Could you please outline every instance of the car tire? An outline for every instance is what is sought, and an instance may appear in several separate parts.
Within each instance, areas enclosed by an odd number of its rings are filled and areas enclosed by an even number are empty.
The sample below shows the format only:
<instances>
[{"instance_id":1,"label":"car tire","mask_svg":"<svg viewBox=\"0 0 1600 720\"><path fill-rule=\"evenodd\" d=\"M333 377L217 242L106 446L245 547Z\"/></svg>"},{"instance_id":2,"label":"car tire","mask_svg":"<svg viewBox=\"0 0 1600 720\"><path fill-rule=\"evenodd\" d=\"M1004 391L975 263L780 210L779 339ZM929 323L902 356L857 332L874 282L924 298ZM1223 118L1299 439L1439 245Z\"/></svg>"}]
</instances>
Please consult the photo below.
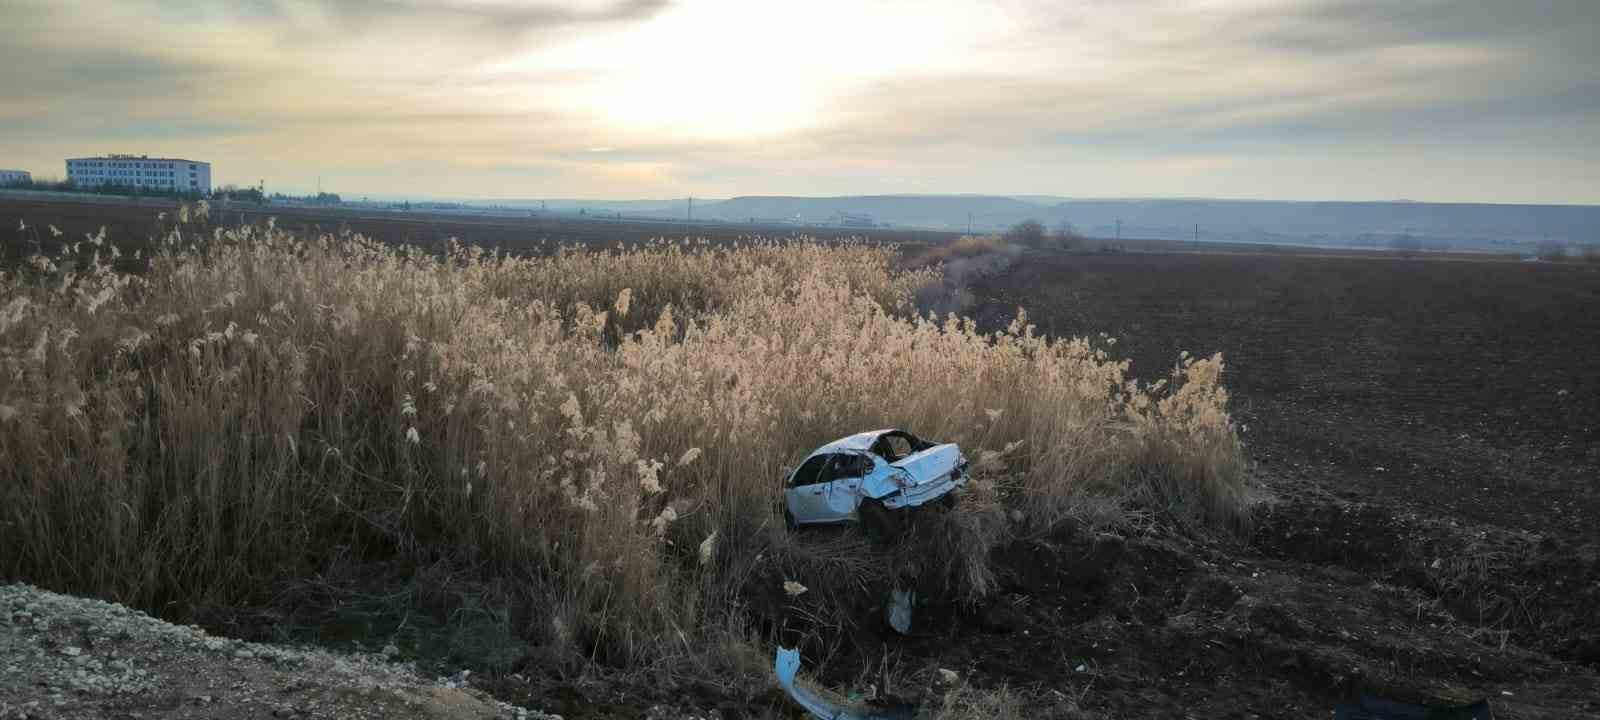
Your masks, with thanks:
<instances>
[{"instance_id":1,"label":"car tire","mask_svg":"<svg viewBox=\"0 0 1600 720\"><path fill-rule=\"evenodd\" d=\"M795 518L789 509L785 508L783 511L784 524L786 529L792 532L797 530L799 526Z\"/></svg>"}]
</instances>

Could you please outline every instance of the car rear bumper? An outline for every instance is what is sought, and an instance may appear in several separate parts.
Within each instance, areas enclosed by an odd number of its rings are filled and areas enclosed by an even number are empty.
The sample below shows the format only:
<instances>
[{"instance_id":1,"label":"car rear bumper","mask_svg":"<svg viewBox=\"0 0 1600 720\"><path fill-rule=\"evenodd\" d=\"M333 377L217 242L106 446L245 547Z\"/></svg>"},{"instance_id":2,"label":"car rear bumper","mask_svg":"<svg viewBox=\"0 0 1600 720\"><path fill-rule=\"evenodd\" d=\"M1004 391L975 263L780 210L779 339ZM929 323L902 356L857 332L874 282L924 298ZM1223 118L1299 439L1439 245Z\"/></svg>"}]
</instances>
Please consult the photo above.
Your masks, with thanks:
<instances>
[{"instance_id":1,"label":"car rear bumper","mask_svg":"<svg viewBox=\"0 0 1600 720\"><path fill-rule=\"evenodd\" d=\"M958 470L936 480L904 488L883 498L882 502L887 509L894 509L919 506L937 500L965 484L966 480L965 474Z\"/></svg>"}]
</instances>

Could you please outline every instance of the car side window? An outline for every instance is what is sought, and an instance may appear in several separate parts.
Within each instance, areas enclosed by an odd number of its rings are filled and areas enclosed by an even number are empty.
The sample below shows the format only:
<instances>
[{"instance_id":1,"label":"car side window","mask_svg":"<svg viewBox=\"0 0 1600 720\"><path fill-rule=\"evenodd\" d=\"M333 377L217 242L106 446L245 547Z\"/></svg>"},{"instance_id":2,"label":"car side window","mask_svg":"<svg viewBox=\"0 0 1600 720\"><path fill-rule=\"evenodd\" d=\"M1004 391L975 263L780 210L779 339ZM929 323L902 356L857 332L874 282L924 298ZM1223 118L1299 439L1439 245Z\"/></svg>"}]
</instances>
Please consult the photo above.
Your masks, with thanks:
<instances>
[{"instance_id":1,"label":"car side window","mask_svg":"<svg viewBox=\"0 0 1600 720\"><path fill-rule=\"evenodd\" d=\"M815 484L826 481L822 477L824 468L835 455L829 454L814 456L806 460L792 476L791 486L796 487Z\"/></svg>"},{"instance_id":2,"label":"car side window","mask_svg":"<svg viewBox=\"0 0 1600 720\"><path fill-rule=\"evenodd\" d=\"M833 461L823 470L821 482L830 482L841 479L864 477L871 472L871 461L866 456L848 453L833 454Z\"/></svg>"}]
</instances>

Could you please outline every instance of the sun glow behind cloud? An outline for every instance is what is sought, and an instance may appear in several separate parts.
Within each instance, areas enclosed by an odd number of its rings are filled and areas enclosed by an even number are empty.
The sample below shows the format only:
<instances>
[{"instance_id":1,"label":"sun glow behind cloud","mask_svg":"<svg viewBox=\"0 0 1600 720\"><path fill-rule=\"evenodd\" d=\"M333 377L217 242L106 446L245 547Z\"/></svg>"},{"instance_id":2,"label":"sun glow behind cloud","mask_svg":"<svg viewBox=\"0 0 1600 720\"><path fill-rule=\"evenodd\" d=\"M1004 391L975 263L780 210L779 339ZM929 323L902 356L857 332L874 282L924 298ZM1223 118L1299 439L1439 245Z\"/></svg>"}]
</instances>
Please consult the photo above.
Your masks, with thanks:
<instances>
[{"instance_id":1,"label":"sun glow behind cloud","mask_svg":"<svg viewBox=\"0 0 1600 720\"><path fill-rule=\"evenodd\" d=\"M923 3L875 6L857 2L765 3L715 0L678 6L634 28L573 38L552 48L537 48L484 69L485 79L561 76L579 79L559 86L527 83L529 106L555 104L625 140L650 142L743 141L772 138L829 124L835 113L849 113L838 100L901 73L946 70L963 50L961 32L976 11Z\"/></svg>"}]
</instances>

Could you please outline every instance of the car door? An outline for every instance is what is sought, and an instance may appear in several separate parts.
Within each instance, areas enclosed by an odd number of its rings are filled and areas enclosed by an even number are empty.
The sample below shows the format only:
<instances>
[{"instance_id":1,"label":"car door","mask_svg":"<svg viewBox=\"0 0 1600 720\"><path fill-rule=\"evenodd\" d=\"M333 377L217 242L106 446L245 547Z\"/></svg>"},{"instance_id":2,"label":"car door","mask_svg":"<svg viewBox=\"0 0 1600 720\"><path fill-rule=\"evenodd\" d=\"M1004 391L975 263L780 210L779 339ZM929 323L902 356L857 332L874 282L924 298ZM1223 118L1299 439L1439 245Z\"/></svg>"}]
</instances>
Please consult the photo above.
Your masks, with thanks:
<instances>
[{"instance_id":1,"label":"car door","mask_svg":"<svg viewBox=\"0 0 1600 720\"><path fill-rule=\"evenodd\" d=\"M794 471L785 490L786 504L795 523L801 524L837 521L835 514L829 509L827 493L828 489L825 472L833 460L835 454L826 453L811 456Z\"/></svg>"},{"instance_id":2,"label":"car door","mask_svg":"<svg viewBox=\"0 0 1600 720\"><path fill-rule=\"evenodd\" d=\"M865 476L872 472L873 467L871 458L863 453L837 453L823 472L823 480L826 488L823 495L829 514L836 520L846 520L853 517L862 498L862 487Z\"/></svg>"}]
</instances>

